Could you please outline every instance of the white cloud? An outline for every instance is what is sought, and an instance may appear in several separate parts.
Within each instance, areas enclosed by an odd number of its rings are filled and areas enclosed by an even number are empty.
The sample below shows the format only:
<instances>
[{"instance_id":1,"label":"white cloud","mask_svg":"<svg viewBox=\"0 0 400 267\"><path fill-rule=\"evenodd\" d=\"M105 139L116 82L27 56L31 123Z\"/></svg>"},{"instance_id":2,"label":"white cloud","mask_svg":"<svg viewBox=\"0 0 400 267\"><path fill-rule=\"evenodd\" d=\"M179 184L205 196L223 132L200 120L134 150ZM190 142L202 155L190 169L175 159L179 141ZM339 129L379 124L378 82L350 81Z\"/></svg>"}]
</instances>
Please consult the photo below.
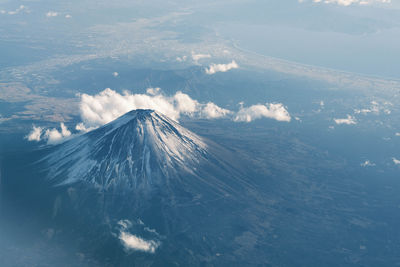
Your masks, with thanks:
<instances>
[{"instance_id":1,"label":"white cloud","mask_svg":"<svg viewBox=\"0 0 400 267\"><path fill-rule=\"evenodd\" d=\"M370 160L366 160L366 161L360 164L360 166L365 167L371 167L376 166L376 164L371 162Z\"/></svg>"},{"instance_id":2,"label":"white cloud","mask_svg":"<svg viewBox=\"0 0 400 267\"><path fill-rule=\"evenodd\" d=\"M390 4L391 2L391 0L312 0L312 2L317 3L331 4L335 4L343 6L358 5L365 5L378 4L376 3L383 4ZM307 0L298 0L299 3L309 2Z\"/></svg>"},{"instance_id":3,"label":"white cloud","mask_svg":"<svg viewBox=\"0 0 400 267\"><path fill-rule=\"evenodd\" d=\"M279 121L283 121L290 122L291 118L289 113L284 106L280 103L268 103L265 105L260 104L251 106L246 108L242 107L236 114L234 121L241 121L250 122L257 119L264 117L274 119Z\"/></svg>"},{"instance_id":4,"label":"white cloud","mask_svg":"<svg viewBox=\"0 0 400 267\"><path fill-rule=\"evenodd\" d=\"M119 73L118 72L114 72L111 74L115 77L118 77L119 75Z\"/></svg>"},{"instance_id":5,"label":"white cloud","mask_svg":"<svg viewBox=\"0 0 400 267\"><path fill-rule=\"evenodd\" d=\"M400 165L400 160L397 159L393 157L392 159L394 164L396 165Z\"/></svg>"},{"instance_id":6,"label":"white cloud","mask_svg":"<svg viewBox=\"0 0 400 267\"><path fill-rule=\"evenodd\" d=\"M211 119L224 117L232 113L232 112L226 109L221 108L213 103L212 102L208 102L203 108L201 112L202 112L204 118Z\"/></svg>"},{"instance_id":7,"label":"white cloud","mask_svg":"<svg viewBox=\"0 0 400 267\"><path fill-rule=\"evenodd\" d=\"M37 142L41 140L42 133L44 128L40 127L33 126L32 131L25 137L30 141L37 141Z\"/></svg>"},{"instance_id":8,"label":"white cloud","mask_svg":"<svg viewBox=\"0 0 400 267\"><path fill-rule=\"evenodd\" d=\"M65 18L69 19L73 17L69 14L67 14L66 13Z\"/></svg>"},{"instance_id":9,"label":"white cloud","mask_svg":"<svg viewBox=\"0 0 400 267\"><path fill-rule=\"evenodd\" d=\"M196 62L201 59L210 58L211 58L211 55L209 54L195 54L193 51L192 53L192 59Z\"/></svg>"},{"instance_id":10,"label":"white cloud","mask_svg":"<svg viewBox=\"0 0 400 267\"><path fill-rule=\"evenodd\" d=\"M121 231L119 237L126 250L134 250L146 252L150 253L154 253L160 244L159 242L151 240L146 240L134 235L124 231Z\"/></svg>"},{"instance_id":11,"label":"white cloud","mask_svg":"<svg viewBox=\"0 0 400 267\"><path fill-rule=\"evenodd\" d=\"M88 132L93 130L97 128L98 127L87 127L84 123L80 122L82 123L78 123L75 128L77 131L82 132Z\"/></svg>"},{"instance_id":12,"label":"white cloud","mask_svg":"<svg viewBox=\"0 0 400 267\"><path fill-rule=\"evenodd\" d=\"M356 121L354 117L350 115L347 115L347 118L341 119L334 119L335 123L338 124L344 124L349 125L356 124Z\"/></svg>"},{"instance_id":13,"label":"white cloud","mask_svg":"<svg viewBox=\"0 0 400 267\"><path fill-rule=\"evenodd\" d=\"M55 128L51 129L46 129L44 132L44 128L40 127L33 126L32 131L25 137L30 141L47 141L47 144L57 144L62 142L68 139L72 134L64 124L65 123L61 123L60 125L61 131Z\"/></svg>"},{"instance_id":14,"label":"white cloud","mask_svg":"<svg viewBox=\"0 0 400 267\"><path fill-rule=\"evenodd\" d=\"M230 63L226 64L211 64L208 69L207 67L205 70L206 73L210 75L214 74L218 72L226 72L232 69L236 69L240 67L238 65L234 60Z\"/></svg>"},{"instance_id":15,"label":"white cloud","mask_svg":"<svg viewBox=\"0 0 400 267\"><path fill-rule=\"evenodd\" d=\"M50 11L46 13L46 17L55 17L59 15L58 12L52 11Z\"/></svg>"},{"instance_id":16,"label":"white cloud","mask_svg":"<svg viewBox=\"0 0 400 267\"><path fill-rule=\"evenodd\" d=\"M398 133L395 133L395 136L400 136L400 132L396 132Z\"/></svg>"},{"instance_id":17,"label":"white cloud","mask_svg":"<svg viewBox=\"0 0 400 267\"><path fill-rule=\"evenodd\" d=\"M61 132L59 131L55 128L46 130L44 136L47 140L47 143L50 144L57 144L62 142L69 138L71 135L71 133L63 123L60 124L61 130Z\"/></svg>"},{"instance_id":18,"label":"white cloud","mask_svg":"<svg viewBox=\"0 0 400 267\"><path fill-rule=\"evenodd\" d=\"M132 234L128 232L128 229L132 227L132 222L128 220L120 220L118 223L119 229L119 233L118 237L121 242L126 250L132 250L145 252L150 253L155 253L156 249L160 246L160 242L156 240L146 240L142 238ZM157 235L159 234L156 231L156 230L145 227L144 229L148 232ZM144 224L139 218L136 224L144 226Z\"/></svg>"},{"instance_id":19,"label":"white cloud","mask_svg":"<svg viewBox=\"0 0 400 267\"><path fill-rule=\"evenodd\" d=\"M188 114L191 114L199 110L199 106L200 106L199 102L197 100L193 100L190 96L181 92L177 92L174 97L175 105L180 112Z\"/></svg>"}]
</instances>

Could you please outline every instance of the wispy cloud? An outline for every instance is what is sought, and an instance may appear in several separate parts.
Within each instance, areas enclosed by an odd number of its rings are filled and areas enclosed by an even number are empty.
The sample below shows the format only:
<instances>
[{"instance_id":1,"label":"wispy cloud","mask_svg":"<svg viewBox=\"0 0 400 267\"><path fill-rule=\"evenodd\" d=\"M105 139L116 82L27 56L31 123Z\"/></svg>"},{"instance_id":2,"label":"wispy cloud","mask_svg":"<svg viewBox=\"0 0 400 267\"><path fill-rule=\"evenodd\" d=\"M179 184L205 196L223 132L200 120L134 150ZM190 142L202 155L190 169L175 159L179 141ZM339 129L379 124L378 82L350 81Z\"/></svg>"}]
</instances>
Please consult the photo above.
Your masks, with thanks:
<instances>
[{"instance_id":1,"label":"wispy cloud","mask_svg":"<svg viewBox=\"0 0 400 267\"><path fill-rule=\"evenodd\" d=\"M55 17L59 15L59 13L54 11L49 11L46 13L46 17Z\"/></svg>"},{"instance_id":2,"label":"wispy cloud","mask_svg":"<svg viewBox=\"0 0 400 267\"><path fill-rule=\"evenodd\" d=\"M128 229L132 227L132 223L128 220L122 220L118 222L119 228L119 233L118 237L125 249L125 250L130 251L130 250L139 251L150 253L155 253L156 249L160 246L160 242L156 240L147 240L133 234L129 233ZM158 235L156 231L154 229L150 229L146 227L152 233ZM142 225L144 225L144 223L139 220Z\"/></svg>"},{"instance_id":3,"label":"wispy cloud","mask_svg":"<svg viewBox=\"0 0 400 267\"><path fill-rule=\"evenodd\" d=\"M334 119L335 123L339 125L340 124L353 125L357 123L354 117L350 115L347 115L347 118Z\"/></svg>"},{"instance_id":4,"label":"wispy cloud","mask_svg":"<svg viewBox=\"0 0 400 267\"><path fill-rule=\"evenodd\" d=\"M360 166L365 167L372 167L377 165L369 160L366 160L366 161L360 164Z\"/></svg>"},{"instance_id":5,"label":"wispy cloud","mask_svg":"<svg viewBox=\"0 0 400 267\"><path fill-rule=\"evenodd\" d=\"M183 56L181 57L176 57L176 61L181 62L185 62L187 60L187 56ZM198 61L193 58L193 54L192 56L193 60Z\"/></svg>"},{"instance_id":6,"label":"wispy cloud","mask_svg":"<svg viewBox=\"0 0 400 267\"><path fill-rule=\"evenodd\" d=\"M148 88L146 89L146 93L150 95L157 95L159 92L160 94L161 88L157 87L155 88Z\"/></svg>"},{"instance_id":7,"label":"wispy cloud","mask_svg":"<svg viewBox=\"0 0 400 267\"><path fill-rule=\"evenodd\" d=\"M317 3L331 4L335 4L343 6L360 5L369 5L378 3L381 4L390 4L391 2L391 0L312 0L312 2ZM311 1L303 0L298 0L299 3L309 2Z\"/></svg>"},{"instance_id":8,"label":"wispy cloud","mask_svg":"<svg viewBox=\"0 0 400 267\"><path fill-rule=\"evenodd\" d=\"M205 70L206 73L210 75L214 74L218 72L226 72L230 70L239 68L239 66L234 60L230 63L226 64L212 64L207 68Z\"/></svg>"},{"instance_id":9,"label":"wispy cloud","mask_svg":"<svg viewBox=\"0 0 400 267\"><path fill-rule=\"evenodd\" d=\"M14 10L7 11L5 10L0 10L0 14L17 15L15 14L24 13L30 13L30 11L26 6L22 5L19 6L19 7Z\"/></svg>"},{"instance_id":10,"label":"wispy cloud","mask_svg":"<svg viewBox=\"0 0 400 267\"><path fill-rule=\"evenodd\" d=\"M360 114L364 115L371 114L379 115L379 114L383 113L388 115L391 114L391 109L390 111L389 106L392 106L392 103L388 102L382 103L384 104L379 104L379 103L375 101L371 101L371 106L367 108L357 109L354 110L355 115L356 114Z\"/></svg>"},{"instance_id":11,"label":"wispy cloud","mask_svg":"<svg viewBox=\"0 0 400 267\"><path fill-rule=\"evenodd\" d=\"M193 52L192 53L192 57L193 61L197 62L198 61L202 59L209 58L211 58L211 55L209 54L197 54ZM180 58L183 59L184 59L184 57ZM185 59L186 61L186 58Z\"/></svg>"}]
</instances>

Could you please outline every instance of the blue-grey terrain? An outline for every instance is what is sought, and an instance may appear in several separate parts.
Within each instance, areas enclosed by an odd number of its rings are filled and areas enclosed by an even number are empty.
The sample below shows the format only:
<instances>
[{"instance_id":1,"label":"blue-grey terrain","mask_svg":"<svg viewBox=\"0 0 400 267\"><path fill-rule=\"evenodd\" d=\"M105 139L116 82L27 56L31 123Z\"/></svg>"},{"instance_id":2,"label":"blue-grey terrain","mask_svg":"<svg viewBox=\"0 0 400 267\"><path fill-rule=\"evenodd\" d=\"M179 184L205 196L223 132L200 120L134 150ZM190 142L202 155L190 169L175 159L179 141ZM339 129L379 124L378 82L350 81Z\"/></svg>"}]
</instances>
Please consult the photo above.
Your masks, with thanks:
<instances>
[{"instance_id":1,"label":"blue-grey terrain","mask_svg":"<svg viewBox=\"0 0 400 267\"><path fill-rule=\"evenodd\" d=\"M400 264L400 168L400 77L399 54L400 6L397 0L257 1L253 0L217 1L96 1L0 0L0 266L396 266Z\"/></svg>"}]
</instances>

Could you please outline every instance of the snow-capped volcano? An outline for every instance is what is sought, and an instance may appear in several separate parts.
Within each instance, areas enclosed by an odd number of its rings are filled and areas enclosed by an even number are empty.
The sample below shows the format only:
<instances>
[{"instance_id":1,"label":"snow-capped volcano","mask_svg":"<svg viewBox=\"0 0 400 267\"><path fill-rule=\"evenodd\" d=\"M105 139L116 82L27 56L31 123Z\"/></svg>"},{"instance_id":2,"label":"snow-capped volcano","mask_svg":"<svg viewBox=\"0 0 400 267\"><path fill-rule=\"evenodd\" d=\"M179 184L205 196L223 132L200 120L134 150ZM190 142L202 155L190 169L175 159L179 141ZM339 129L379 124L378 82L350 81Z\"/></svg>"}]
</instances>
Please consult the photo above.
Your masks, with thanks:
<instances>
[{"instance_id":1,"label":"snow-capped volcano","mask_svg":"<svg viewBox=\"0 0 400 267\"><path fill-rule=\"evenodd\" d=\"M190 184L209 183L209 180L204 180L205 172L213 169L211 162L219 162L213 155L209 153L206 143L200 137L181 126L176 122L152 110L135 110L125 114L114 121L88 133L77 137L55 147L44 159L48 179L58 185L64 185L82 181L88 183L105 190L116 187L120 188L147 191L156 187L173 185L177 183L182 184L194 179ZM214 181L212 186L214 190L226 192L226 187L221 185L219 181ZM198 170L199 166L209 166L204 170ZM218 165L223 167L223 163Z\"/></svg>"},{"instance_id":2,"label":"snow-capped volcano","mask_svg":"<svg viewBox=\"0 0 400 267\"><path fill-rule=\"evenodd\" d=\"M236 241L237 237L250 229L259 229L258 222L263 220L245 214L259 214L265 209L265 205L259 205L263 199L248 176L247 167L237 155L205 138L200 137L180 125L176 122L152 110L134 110L99 128L52 147L47 147L34 153L36 164L31 165L30 179L35 196L40 202L40 207L48 207L43 214L62 229L61 233L77 233L91 242L82 244L82 248L96 251L107 252L107 258L113 259L113 266L143 266L156 261L162 263L178 259L182 262L202 262L204 258L211 258L222 251L233 251L233 246L240 247L241 241ZM193 251L202 256L193 256Z\"/></svg>"}]
</instances>

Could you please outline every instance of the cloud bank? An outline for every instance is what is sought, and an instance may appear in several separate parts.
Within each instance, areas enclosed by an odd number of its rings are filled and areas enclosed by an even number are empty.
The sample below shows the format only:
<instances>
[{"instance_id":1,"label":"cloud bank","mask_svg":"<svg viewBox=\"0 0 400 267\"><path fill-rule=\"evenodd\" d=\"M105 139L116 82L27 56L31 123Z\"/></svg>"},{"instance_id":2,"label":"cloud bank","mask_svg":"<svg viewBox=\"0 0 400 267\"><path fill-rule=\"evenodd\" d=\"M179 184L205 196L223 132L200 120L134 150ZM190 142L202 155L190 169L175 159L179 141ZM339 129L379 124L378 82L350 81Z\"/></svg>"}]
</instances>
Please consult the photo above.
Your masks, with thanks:
<instances>
[{"instance_id":1,"label":"cloud bank","mask_svg":"<svg viewBox=\"0 0 400 267\"><path fill-rule=\"evenodd\" d=\"M165 96L161 94L159 88L151 88L147 89L147 94L132 94L126 91L122 94L108 88L98 94L93 96L85 94L81 95L80 111L81 111L82 124L78 125L79 130L95 128L105 124L134 109L153 109L177 121L183 115L206 119L214 119L228 117L232 117L233 120L239 122L250 122L256 119L265 118L274 119L278 121L291 122L291 116L285 107L280 103L270 103L253 105L249 107L242 107L236 112L222 108L212 102L204 104L192 99L189 95L179 92L172 96Z\"/></svg>"},{"instance_id":2,"label":"cloud bank","mask_svg":"<svg viewBox=\"0 0 400 267\"><path fill-rule=\"evenodd\" d=\"M214 74L218 72L226 72L232 69L236 69L240 67L239 66L234 60L230 63L226 64L212 64L209 66L210 67L205 69L205 72L210 75Z\"/></svg>"},{"instance_id":3,"label":"cloud bank","mask_svg":"<svg viewBox=\"0 0 400 267\"><path fill-rule=\"evenodd\" d=\"M160 88L148 88L145 94L135 94L125 91L121 94L109 88L95 95L80 94L80 114L82 121L76 125L75 130L81 133L88 132L112 121L126 113L132 110L141 109L152 109L172 119L177 120L183 115L194 118L209 119L229 118L236 122L250 122L262 118L268 118L284 122L291 122L291 116L282 103L270 103L253 105L248 107L243 107L243 103L238 111L233 111L220 107L213 102L201 103L188 95L179 91L171 96L167 96L162 93ZM47 141L48 144L57 144L68 139L73 135L62 122L59 129L50 129L44 130L43 128L34 126L32 130L26 138L30 141Z\"/></svg>"}]
</instances>

